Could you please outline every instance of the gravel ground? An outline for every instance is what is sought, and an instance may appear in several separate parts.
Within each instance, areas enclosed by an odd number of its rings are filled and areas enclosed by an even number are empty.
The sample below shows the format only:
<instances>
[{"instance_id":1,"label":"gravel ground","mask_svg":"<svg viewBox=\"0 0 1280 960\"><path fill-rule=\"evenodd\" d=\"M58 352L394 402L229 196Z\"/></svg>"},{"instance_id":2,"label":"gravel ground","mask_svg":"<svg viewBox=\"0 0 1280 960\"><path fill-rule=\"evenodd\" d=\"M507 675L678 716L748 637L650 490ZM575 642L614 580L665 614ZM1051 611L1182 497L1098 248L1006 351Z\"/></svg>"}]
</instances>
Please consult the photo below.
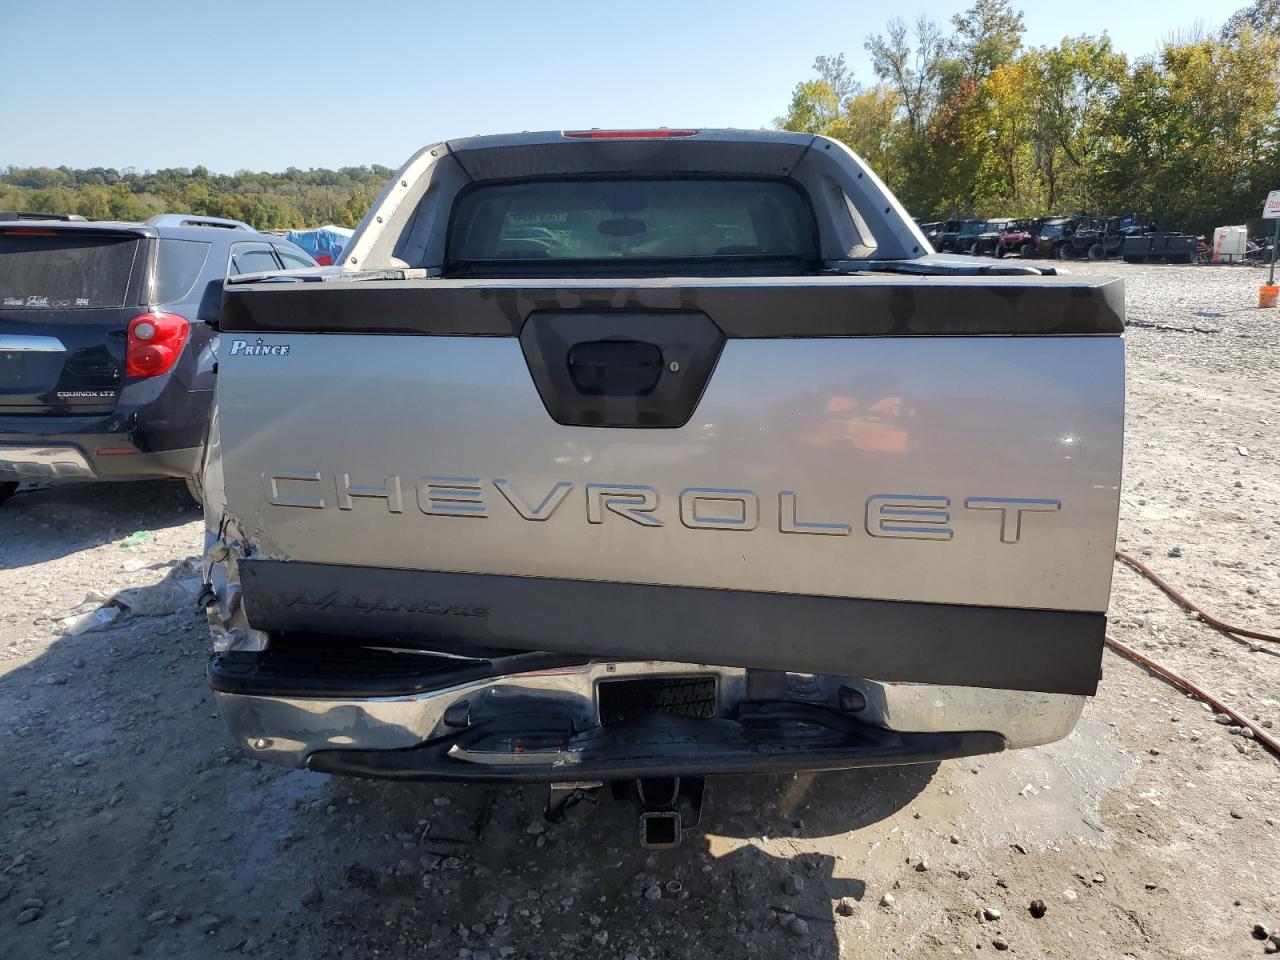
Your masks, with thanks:
<instances>
[{"instance_id":1,"label":"gravel ground","mask_svg":"<svg viewBox=\"0 0 1280 960\"><path fill-rule=\"evenodd\" d=\"M639 850L633 813L607 801L570 825L543 824L541 791L345 781L262 765L229 746L201 674L209 642L203 622L187 608L68 637L63 620L123 588L180 583L180 562L197 551L201 524L176 483L24 490L0 511L0 939L0 957L214 957L236 952L264 957L598 958L948 956L994 951L1036 958L1255 957L1267 949L1253 925L1280 930L1280 763L1196 703L1109 653L1102 687L1070 739L1041 749L936 765L812 776L712 780L702 833L672 853ZM1251 309L1262 273L1246 268L1084 266L1079 272L1123 273L1129 285L1129 414L1120 544L1142 556L1214 611L1266 629L1280 629L1280 312ZM1130 570L1117 566L1111 613L1114 635L1200 681L1249 715L1280 725L1280 649L1257 649L1191 619ZM133 530L151 530L151 538L123 547Z\"/></svg>"}]
</instances>

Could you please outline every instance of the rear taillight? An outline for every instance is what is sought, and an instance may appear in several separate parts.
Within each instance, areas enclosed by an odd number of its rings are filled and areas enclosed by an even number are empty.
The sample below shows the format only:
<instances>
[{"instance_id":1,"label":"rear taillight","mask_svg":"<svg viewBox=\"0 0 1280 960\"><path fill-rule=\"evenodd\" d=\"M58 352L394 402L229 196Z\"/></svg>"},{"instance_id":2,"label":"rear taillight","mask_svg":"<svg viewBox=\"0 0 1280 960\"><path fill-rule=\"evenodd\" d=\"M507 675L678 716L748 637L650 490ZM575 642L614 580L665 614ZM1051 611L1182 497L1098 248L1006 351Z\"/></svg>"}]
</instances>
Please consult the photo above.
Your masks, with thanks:
<instances>
[{"instance_id":1,"label":"rear taillight","mask_svg":"<svg viewBox=\"0 0 1280 960\"><path fill-rule=\"evenodd\" d=\"M189 334L189 323L184 317L168 313L150 312L135 317L129 324L126 363L126 376L132 378L144 378L157 376L169 372L175 365Z\"/></svg>"},{"instance_id":2,"label":"rear taillight","mask_svg":"<svg viewBox=\"0 0 1280 960\"><path fill-rule=\"evenodd\" d=\"M568 131L563 132L564 138L579 139L659 139L678 138L695 136L698 131L690 129L679 129L658 128L654 129L630 130L605 130L599 129Z\"/></svg>"}]
</instances>

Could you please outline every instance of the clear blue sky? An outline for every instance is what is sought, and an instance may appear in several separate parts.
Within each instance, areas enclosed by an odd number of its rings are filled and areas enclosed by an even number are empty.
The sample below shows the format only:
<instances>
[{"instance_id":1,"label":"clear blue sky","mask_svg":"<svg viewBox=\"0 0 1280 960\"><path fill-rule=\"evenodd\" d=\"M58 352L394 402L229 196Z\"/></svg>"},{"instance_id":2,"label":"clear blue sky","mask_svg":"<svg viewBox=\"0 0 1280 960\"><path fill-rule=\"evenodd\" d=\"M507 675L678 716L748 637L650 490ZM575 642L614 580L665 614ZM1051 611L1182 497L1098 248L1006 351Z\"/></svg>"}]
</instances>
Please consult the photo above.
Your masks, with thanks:
<instances>
[{"instance_id":1,"label":"clear blue sky","mask_svg":"<svg viewBox=\"0 0 1280 960\"><path fill-rule=\"evenodd\" d=\"M241 0L0 0L0 165L105 166L145 169L202 164L217 172L383 163L395 167L425 143L454 136L526 129L659 125L760 127L784 111L794 84L810 75L815 54L845 52L860 79L872 81L862 44L868 34L881 31L890 12L911 20L921 13L943 22L969 0L850 0L832 5L755 0L636 0L626 3L532 0L360 2ZM1029 45L1053 44L1066 34L1107 32L1130 57L1155 51L1161 41L1198 23L1213 30L1246 0L1022 0Z\"/></svg>"}]
</instances>

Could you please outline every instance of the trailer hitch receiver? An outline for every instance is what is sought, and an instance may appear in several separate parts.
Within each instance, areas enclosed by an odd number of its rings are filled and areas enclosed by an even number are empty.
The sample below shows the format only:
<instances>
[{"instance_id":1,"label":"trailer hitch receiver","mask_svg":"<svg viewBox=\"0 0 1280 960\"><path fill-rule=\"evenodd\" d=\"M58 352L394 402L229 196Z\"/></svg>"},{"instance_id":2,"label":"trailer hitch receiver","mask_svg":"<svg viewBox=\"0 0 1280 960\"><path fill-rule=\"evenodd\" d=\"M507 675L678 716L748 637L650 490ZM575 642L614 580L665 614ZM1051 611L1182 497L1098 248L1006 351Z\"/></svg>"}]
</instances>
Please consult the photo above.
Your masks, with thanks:
<instances>
[{"instance_id":1,"label":"trailer hitch receiver","mask_svg":"<svg viewBox=\"0 0 1280 960\"><path fill-rule=\"evenodd\" d=\"M633 781L615 781L612 785L615 796L630 799L639 809L639 838L642 846L651 849L673 849L681 843L684 829L695 826L699 823L705 790L705 779L701 777L655 777L637 779Z\"/></svg>"}]
</instances>

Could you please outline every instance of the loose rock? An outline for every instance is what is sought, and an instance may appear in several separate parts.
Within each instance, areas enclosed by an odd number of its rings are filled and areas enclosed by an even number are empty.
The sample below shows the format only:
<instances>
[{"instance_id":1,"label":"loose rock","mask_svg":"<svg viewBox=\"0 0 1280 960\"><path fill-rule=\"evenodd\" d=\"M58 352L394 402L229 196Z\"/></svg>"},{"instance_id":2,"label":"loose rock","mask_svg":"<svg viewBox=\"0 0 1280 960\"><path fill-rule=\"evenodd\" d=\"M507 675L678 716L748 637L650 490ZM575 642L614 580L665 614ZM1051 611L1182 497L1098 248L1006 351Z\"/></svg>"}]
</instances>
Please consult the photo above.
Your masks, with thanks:
<instances>
[{"instance_id":1,"label":"loose rock","mask_svg":"<svg viewBox=\"0 0 1280 960\"><path fill-rule=\"evenodd\" d=\"M796 937L801 938L808 936L809 932L809 926L806 920L796 915L791 915L786 921L783 928L790 934Z\"/></svg>"}]
</instances>

